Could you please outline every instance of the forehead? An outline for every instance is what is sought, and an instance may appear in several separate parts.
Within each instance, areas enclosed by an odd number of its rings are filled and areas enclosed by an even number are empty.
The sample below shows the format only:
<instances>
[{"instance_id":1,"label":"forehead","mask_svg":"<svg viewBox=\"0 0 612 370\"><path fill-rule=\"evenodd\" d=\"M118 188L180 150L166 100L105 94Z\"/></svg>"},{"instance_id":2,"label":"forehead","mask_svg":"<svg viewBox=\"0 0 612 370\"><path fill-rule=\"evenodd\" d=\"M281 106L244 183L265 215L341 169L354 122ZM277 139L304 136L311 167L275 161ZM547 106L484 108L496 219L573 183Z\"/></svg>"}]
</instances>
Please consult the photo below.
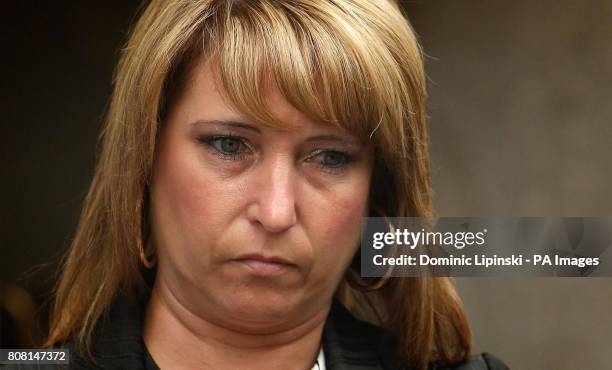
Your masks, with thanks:
<instances>
[{"instance_id":1,"label":"forehead","mask_svg":"<svg viewBox=\"0 0 612 370\"><path fill-rule=\"evenodd\" d=\"M261 92L262 107L252 107L256 109L264 109L275 117L273 122L262 121L257 117L250 116L249 111L243 111L238 108L226 89L218 61L213 59L200 58L189 72L184 91L180 95L173 106L179 110L181 114L185 115L184 119L190 122L209 119L243 121L250 122L262 126L284 131L322 129L329 131L349 133L342 128L317 120L293 106L276 86L268 80L262 80L262 87L257 90Z\"/></svg>"}]
</instances>

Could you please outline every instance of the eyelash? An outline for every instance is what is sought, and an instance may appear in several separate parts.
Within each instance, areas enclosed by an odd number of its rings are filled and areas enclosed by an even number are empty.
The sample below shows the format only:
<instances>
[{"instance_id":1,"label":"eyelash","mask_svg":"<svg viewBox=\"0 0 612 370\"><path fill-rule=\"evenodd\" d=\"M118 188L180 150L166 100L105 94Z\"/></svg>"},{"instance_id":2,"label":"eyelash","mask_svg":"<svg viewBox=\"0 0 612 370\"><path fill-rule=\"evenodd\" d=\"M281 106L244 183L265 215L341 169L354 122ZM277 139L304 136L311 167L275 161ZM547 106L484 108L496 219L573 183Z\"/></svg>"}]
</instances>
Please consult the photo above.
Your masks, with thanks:
<instances>
[{"instance_id":1,"label":"eyelash","mask_svg":"<svg viewBox=\"0 0 612 370\"><path fill-rule=\"evenodd\" d=\"M229 135L213 135L200 138L199 141L207 145L212 152L221 159L226 160L240 160L244 159L253 152L250 146L245 139L239 136ZM320 160L317 164L317 167L324 172L332 174L340 173L356 160L355 156L351 153L340 151L333 149L318 149L306 157L305 162L311 162L313 158L323 155L339 155L341 158L341 164L332 166L324 164ZM217 143L227 139L238 141L239 148L247 148L248 153L238 153L232 154L221 151L217 146Z\"/></svg>"},{"instance_id":2,"label":"eyelash","mask_svg":"<svg viewBox=\"0 0 612 370\"><path fill-rule=\"evenodd\" d=\"M231 135L215 135L204 137L199 139L199 141L207 145L212 152L221 159L228 160L240 160L245 159L248 155L252 153L251 147L246 144L246 140L242 137ZM247 148L249 153L237 153L233 154L229 153L225 153L217 148L216 143L220 142L226 139L236 140L239 144L239 148L243 147Z\"/></svg>"},{"instance_id":3,"label":"eyelash","mask_svg":"<svg viewBox=\"0 0 612 370\"><path fill-rule=\"evenodd\" d=\"M330 166L320 162L317 163L317 167L324 172L332 174L340 173L344 170L351 164L356 160L353 154L332 149L317 149L313 154L309 155L306 159L307 162L310 162L312 158L322 155L330 155L328 154L339 155L342 159L342 163L338 165Z\"/></svg>"}]
</instances>

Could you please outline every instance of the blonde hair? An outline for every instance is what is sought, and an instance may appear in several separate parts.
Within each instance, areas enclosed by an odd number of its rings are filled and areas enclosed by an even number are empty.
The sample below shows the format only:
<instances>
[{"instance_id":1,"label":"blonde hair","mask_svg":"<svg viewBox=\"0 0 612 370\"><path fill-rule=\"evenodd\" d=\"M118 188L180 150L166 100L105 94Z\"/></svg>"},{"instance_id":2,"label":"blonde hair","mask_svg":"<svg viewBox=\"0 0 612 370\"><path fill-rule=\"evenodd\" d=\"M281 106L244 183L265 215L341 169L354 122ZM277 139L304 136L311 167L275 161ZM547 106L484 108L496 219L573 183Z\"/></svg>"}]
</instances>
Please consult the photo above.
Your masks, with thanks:
<instances>
[{"instance_id":1,"label":"blonde hair","mask_svg":"<svg viewBox=\"0 0 612 370\"><path fill-rule=\"evenodd\" d=\"M389 216L432 216L426 117L426 90L421 51L413 31L396 4L392 1L350 0L289 0L152 0L144 10L123 50L114 81L114 91L103 133L97 167L57 288L47 346L73 339L82 348L89 349L93 328L116 296L143 286L138 255L145 245L147 183L152 170L159 130L169 106L189 81L189 71L199 57L216 58L224 86L233 104L250 119L263 124L281 126L262 100L265 81L273 82L290 104L314 120L341 126L374 143L376 159L370 203ZM338 294L349 308L366 316L369 302L376 313L369 318L383 325L396 340L398 355L416 368L425 369L429 361L456 362L468 356L471 350L471 333L461 303L448 278L392 278L383 288L369 293L361 292L345 279Z\"/></svg>"}]
</instances>

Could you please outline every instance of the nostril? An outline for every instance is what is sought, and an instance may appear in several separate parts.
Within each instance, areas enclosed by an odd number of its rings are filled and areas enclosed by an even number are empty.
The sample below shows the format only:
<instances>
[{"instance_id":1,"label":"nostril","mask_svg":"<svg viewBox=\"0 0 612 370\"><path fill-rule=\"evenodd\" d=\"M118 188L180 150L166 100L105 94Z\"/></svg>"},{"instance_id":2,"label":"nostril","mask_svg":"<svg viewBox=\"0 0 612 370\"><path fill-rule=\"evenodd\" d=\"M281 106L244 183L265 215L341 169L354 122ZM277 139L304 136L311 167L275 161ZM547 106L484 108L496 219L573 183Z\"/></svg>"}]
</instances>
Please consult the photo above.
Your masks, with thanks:
<instances>
[{"instance_id":1,"label":"nostril","mask_svg":"<svg viewBox=\"0 0 612 370\"><path fill-rule=\"evenodd\" d=\"M254 182L251 182L250 193L246 193L252 203L251 203L247 212L249 220L258 223L268 232L272 232L276 233L284 231L290 228L297 222L296 205L296 196L297 176L295 169L290 160L291 156L277 154L269 156L262 162L253 175Z\"/></svg>"},{"instance_id":2,"label":"nostril","mask_svg":"<svg viewBox=\"0 0 612 370\"><path fill-rule=\"evenodd\" d=\"M259 224L262 228L268 232L276 233L284 231L292 227L297 221L297 216L294 203L290 202L281 204L273 203L266 204L258 203L251 204L247 210L247 217L251 222Z\"/></svg>"},{"instance_id":3,"label":"nostril","mask_svg":"<svg viewBox=\"0 0 612 370\"><path fill-rule=\"evenodd\" d=\"M260 222L265 229L270 232L281 232L289 228L294 225L296 219L293 204L284 204L280 206L274 204L269 207L262 207L262 212L260 218Z\"/></svg>"}]
</instances>

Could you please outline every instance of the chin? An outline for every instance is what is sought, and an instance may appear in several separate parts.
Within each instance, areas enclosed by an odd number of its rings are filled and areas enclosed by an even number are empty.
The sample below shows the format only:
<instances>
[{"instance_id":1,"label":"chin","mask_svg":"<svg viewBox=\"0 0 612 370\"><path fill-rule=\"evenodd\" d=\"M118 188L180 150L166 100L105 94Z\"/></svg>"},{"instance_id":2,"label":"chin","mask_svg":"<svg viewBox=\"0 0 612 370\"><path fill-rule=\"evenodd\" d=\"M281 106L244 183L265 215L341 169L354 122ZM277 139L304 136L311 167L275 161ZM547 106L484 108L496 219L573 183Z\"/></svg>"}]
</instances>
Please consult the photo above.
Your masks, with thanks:
<instances>
[{"instance_id":1,"label":"chin","mask_svg":"<svg viewBox=\"0 0 612 370\"><path fill-rule=\"evenodd\" d=\"M263 292L259 290L255 291L251 290L243 293L236 291L225 297L224 301L224 305L230 316L240 321L265 323L268 322L279 322L279 318L288 317L294 315L299 306L286 292L284 293L278 291L274 292Z\"/></svg>"}]
</instances>

